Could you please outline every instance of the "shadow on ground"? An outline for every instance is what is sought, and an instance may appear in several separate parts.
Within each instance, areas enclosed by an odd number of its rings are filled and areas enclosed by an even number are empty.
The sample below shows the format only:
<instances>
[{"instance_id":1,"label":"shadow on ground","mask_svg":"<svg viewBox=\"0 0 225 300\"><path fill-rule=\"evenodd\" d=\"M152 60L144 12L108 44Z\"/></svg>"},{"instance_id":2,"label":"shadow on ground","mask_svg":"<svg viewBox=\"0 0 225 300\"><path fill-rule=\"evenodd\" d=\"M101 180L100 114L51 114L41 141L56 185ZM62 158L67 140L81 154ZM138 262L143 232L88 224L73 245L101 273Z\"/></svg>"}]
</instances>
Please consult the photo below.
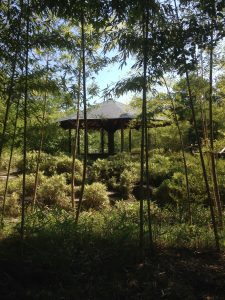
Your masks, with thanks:
<instances>
[{"instance_id":1,"label":"shadow on ground","mask_svg":"<svg viewBox=\"0 0 225 300\"><path fill-rule=\"evenodd\" d=\"M91 242L83 247L74 240L73 247L69 246L63 239L54 240L51 246L51 239L41 239L33 237L25 240L23 255L21 257L21 245L18 238L13 237L2 240L0 244L0 291L1 299L94 299L98 300L103 299L189 299L225 299L225 260L223 255L218 255L212 252L198 252L187 249L155 249L155 256L149 256L148 251L142 264L138 258L138 249L136 245L132 244L125 246L115 245L102 241Z\"/></svg>"}]
</instances>

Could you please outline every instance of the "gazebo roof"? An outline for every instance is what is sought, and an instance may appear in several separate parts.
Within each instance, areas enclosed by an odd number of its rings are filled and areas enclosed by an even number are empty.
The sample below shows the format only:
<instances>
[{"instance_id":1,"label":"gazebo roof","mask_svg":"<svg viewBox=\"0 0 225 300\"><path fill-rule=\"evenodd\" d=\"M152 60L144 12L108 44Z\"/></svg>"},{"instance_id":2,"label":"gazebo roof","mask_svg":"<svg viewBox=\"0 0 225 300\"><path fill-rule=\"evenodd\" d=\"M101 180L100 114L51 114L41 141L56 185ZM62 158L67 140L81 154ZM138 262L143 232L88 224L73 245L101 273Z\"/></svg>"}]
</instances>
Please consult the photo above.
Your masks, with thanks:
<instances>
[{"instance_id":1,"label":"gazebo roof","mask_svg":"<svg viewBox=\"0 0 225 300\"><path fill-rule=\"evenodd\" d=\"M138 110L134 108L129 105L113 100L108 100L101 103L92 106L87 109L87 124L89 129L98 129L102 128L108 131L115 131L122 128L127 128L132 120L136 119L138 115ZM71 129L76 127L77 115L75 112L75 114L59 119L58 122L60 122L61 127L65 129ZM168 119L164 117L160 116L153 119L152 118L149 127L159 127L168 125L170 123ZM80 128L84 128L84 118L83 111L81 111L79 116ZM140 128L140 122L135 122L134 128Z\"/></svg>"},{"instance_id":2,"label":"gazebo roof","mask_svg":"<svg viewBox=\"0 0 225 300\"><path fill-rule=\"evenodd\" d=\"M88 127L93 129L104 128L107 130L111 127L118 129L122 127L126 127L131 120L136 118L138 113L135 109L130 106L117 101L112 100L108 100L90 107L87 110L87 119ZM70 128L74 128L77 118L77 114L71 115L58 120L64 129ZM81 129L83 127L84 115L82 111L79 116Z\"/></svg>"},{"instance_id":3,"label":"gazebo roof","mask_svg":"<svg viewBox=\"0 0 225 300\"><path fill-rule=\"evenodd\" d=\"M137 115L137 110L136 110L129 105L116 101L112 100L108 100L90 107L87 110L87 119L91 120L108 119L132 119L136 117ZM59 121L73 120L77 120L77 116L78 115L75 114L68 116L61 119ZM83 112L82 110L79 117L81 121L84 117L83 116Z\"/></svg>"}]
</instances>

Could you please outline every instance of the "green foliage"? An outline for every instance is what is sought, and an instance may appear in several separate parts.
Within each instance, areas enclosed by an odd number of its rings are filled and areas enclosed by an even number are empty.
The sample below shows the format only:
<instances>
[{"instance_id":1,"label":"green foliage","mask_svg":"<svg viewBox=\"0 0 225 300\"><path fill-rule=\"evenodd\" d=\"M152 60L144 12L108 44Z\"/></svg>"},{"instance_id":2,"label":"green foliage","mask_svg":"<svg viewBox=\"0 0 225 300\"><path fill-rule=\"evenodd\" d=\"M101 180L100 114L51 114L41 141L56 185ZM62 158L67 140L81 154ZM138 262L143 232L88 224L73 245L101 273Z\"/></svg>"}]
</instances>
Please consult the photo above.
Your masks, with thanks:
<instances>
[{"instance_id":1,"label":"green foliage","mask_svg":"<svg viewBox=\"0 0 225 300\"><path fill-rule=\"evenodd\" d=\"M122 197L128 198L132 191L135 184L139 181L140 173L140 167L138 162L128 154L124 153L121 153L110 157L107 159L99 159L94 162L90 169L90 177L92 181L99 181L105 183L108 187L116 190L122 193Z\"/></svg>"},{"instance_id":2,"label":"green foliage","mask_svg":"<svg viewBox=\"0 0 225 300\"><path fill-rule=\"evenodd\" d=\"M105 182L113 176L114 176L118 179L123 170L131 164L132 160L130 155L126 153L120 153L113 156L111 156L106 159L99 159L95 161L91 167L90 172L90 176L93 181L103 180Z\"/></svg>"},{"instance_id":3,"label":"green foliage","mask_svg":"<svg viewBox=\"0 0 225 300\"><path fill-rule=\"evenodd\" d=\"M177 169L177 165L178 164L174 165L174 161L172 157L170 156L168 156L164 153L160 154L156 153L153 153L153 156L150 158L149 163L149 167L150 173L149 171L150 180L153 184L155 186L161 185L159 184L163 182L163 180L167 179L171 177L175 169L176 167Z\"/></svg>"},{"instance_id":4,"label":"green foliage","mask_svg":"<svg viewBox=\"0 0 225 300\"><path fill-rule=\"evenodd\" d=\"M121 173L120 178L119 185L119 189L124 199L129 199L127 198L131 197L132 192L135 185L139 180L140 176L140 173L139 168L131 167L128 169L126 169Z\"/></svg>"},{"instance_id":5,"label":"green foliage","mask_svg":"<svg viewBox=\"0 0 225 300\"><path fill-rule=\"evenodd\" d=\"M1 169L6 171L8 170L8 166L10 153L6 151L4 151L1 158L1 163L0 167ZM20 162L22 158L21 154L17 151L18 152L14 151L14 153L12 157L11 168L12 171L15 171L19 162Z\"/></svg>"},{"instance_id":6,"label":"green foliage","mask_svg":"<svg viewBox=\"0 0 225 300\"><path fill-rule=\"evenodd\" d=\"M71 181L72 173L72 158L62 154L58 156L57 155L56 164L56 170L57 174L65 174L66 172L66 176L69 181ZM82 180L82 176L83 168L82 164L77 158L75 161L75 168L74 166L75 174L75 182L76 184L80 184Z\"/></svg>"},{"instance_id":7,"label":"green foliage","mask_svg":"<svg viewBox=\"0 0 225 300\"><path fill-rule=\"evenodd\" d=\"M186 186L185 174L183 168L181 156L179 153L172 153L167 156L164 154L164 158L160 158L160 162L155 160L153 155L150 171L151 169L150 176L154 185L153 198L162 204L171 203L171 201L175 204L181 203L186 208L187 195ZM202 203L207 204L207 196L205 192L205 186L201 168L200 161L198 155L191 155L186 153L187 164L188 168L188 176L189 180L191 201L194 203ZM218 180L221 197L223 204L225 200L224 196L225 192L224 181L224 172L225 164L224 159L217 159L217 166ZM207 163L208 159L205 155L205 160ZM208 173L210 176L210 171L208 168ZM161 162L166 162L164 163L161 166ZM155 157L159 158L158 155Z\"/></svg>"},{"instance_id":8,"label":"green foliage","mask_svg":"<svg viewBox=\"0 0 225 300\"><path fill-rule=\"evenodd\" d=\"M32 215L28 216L26 224L26 234L29 236L38 235L42 238L46 238L45 243L54 248L52 244L64 241L65 245L71 249L66 251L73 251L73 246L86 248L86 251L94 251L91 246L101 247L105 246L112 250L115 246L118 252L123 251L123 247L128 247L132 245L138 246L139 226L139 202L133 202L131 203L120 201L114 207L106 206L99 211L95 209L81 212L79 223L75 227L73 217L67 212L61 209L38 210ZM200 205L194 205L193 210L193 221L192 225L180 220L180 217L176 209L172 206L161 208L155 203L151 201L151 214L153 229L153 237L156 244L165 246L174 247L189 247L195 249L212 248L214 241L209 209ZM147 218L147 205L145 202L144 209L145 231L146 243L148 239Z\"/></svg>"},{"instance_id":9,"label":"green foliage","mask_svg":"<svg viewBox=\"0 0 225 300\"><path fill-rule=\"evenodd\" d=\"M43 171L48 174L53 174L55 166L54 165L54 160L52 156L43 152L42 151L40 158L40 167L41 171ZM37 157L38 153L35 151L29 151L27 154L26 167L27 173L35 173L37 164ZM19 173L22 173L23 169L23 160L21 156L21 158L17 164L17 169Z\"/></svg>"},{"instance_id":10,"label":"green foliage","mask_svg":"<svg viewBox=\"0 0 225 300\"><path fill-rule=\"evenodd\" d=\"M69 200L70 186L67 184L65 176L62 174L60 175L56 174L50 177L47 177L40 172L38 182L37 197L37 201L38 205L43 206L57 206L67 208L69 207ZM19 202L14 199L21 200L22 194L22 175L14 179L9 180L8 189L8 194L7 201L11 207L15 203L15 210L17 210L17 206ZM35 179L35 174L30 174L26 176L25 196L27 204L29 205L33 196ZM0 187L0 193L3 194L5 187L5 182L1 182Z\"/></svg>"},{"instance_id":11,"label":"green foliage","mask_svg":"<svg viewBox=\"0 0 225 300\"><path fill-rule=\"evenodd\" d=\"M109 160L103 159L97 159L92 165L90 169L90 177L92 181L96 181L100 180L105 183L109 177Z\"/></svg>"},{"instance_id":12,"label":"green foliage","mask_svg":"<svg viewBox=\"0 0 225 300\"><path fill-rule=\"evenodd\" d=\"M22 193L22 184L23 178L21 174L20 176L19 176L15 178L9 179L8 190L8 194L17 193L21 199ZM26 176L25 197L30 197L33 195L35 178L35 174L30 174ZM2 195L4 192L5 186L5 182L1 182L0 187L0 191ZM39 184L41 184L45 177L41 172L39 175Z\"/></svg>"},{"instance_id":13,"label":"green foliage","mask_svg":"<svg viewBox=\"0 0 225 300\"><path fill-rule=\"evenodd\" d=\"M217 166L218 182L219 188L221 200L224 205L225 203L225 179L224 181L225 175L225 159L221 159L217 160Z\"/></svg>"},{"instance_id":14,"label":"green foliage","mask_svg":"<svg viewBox=\"0 0 225 300\"><path fill-rule=\"evenodd\" d=\"M84 199L83 205L85 209L92 209L99 210L103 208L109 204L109 199L107 193L107 186L101 183L96 182L85 186L84 195Z\"/></svg>"},{"instance_id":15,"label":"green foliage","mask_svg":"<svg viewBox=\"0 0 225 300\"><path fill-rule=\"evenodd\" d=\"M70 179L71 181L72 165L72 158L64 154L60 153L56 156L53 156L49 154L42 152L40 158L40 171L42 172L47 176L51 176L55 174L65 174L69 181ZM37 152L33 151L27 153L27 173L34 173L36 172L37 160ZM82 178L82 164L77 158L75 161L75 181L76 183L80 183ZM22 157L17 163L17 168L18 172L22 172L23 168L23 162Z\"/></svg>"},{"instance_id":16,"label":"green foliage","mask_svg":"<svg viewBox=\"0 0 225 300\"><path fill-rule=\"evenodd\" d=\"M21 214L20 213L21 210L19 201L20 201L18 193L14 192L6 198L5 211L5 215L9 217L17 217Z\"/></svg>"},{"instance_id":17,"label":"green foliage","mask_svg":"<svg viewBox=\"0 0 225 300\"><path fill-rule=\"evenodd\" d=\"M71 158L65 155L62 154L57 157L56 168L56 170L57 174L68 173L70 173L72 169L71 168Z\"/></svg>"},{"instance_id":18,"label":"green foliage","mask_svg":"<svg viewBox=\"0 0 225 300\"><path fill-rule=\"evenodd\" d=\"M45 178L38 188L37 198L39 203L44 205L46 206L50 206L54 205L66 208L68 208L69 204L69 199L68 195L70 190L68 185L66 184L66 180L64 176L62 174L57 176L57 174L50 177L45 177Z\"/></svg>"}]
</instances>

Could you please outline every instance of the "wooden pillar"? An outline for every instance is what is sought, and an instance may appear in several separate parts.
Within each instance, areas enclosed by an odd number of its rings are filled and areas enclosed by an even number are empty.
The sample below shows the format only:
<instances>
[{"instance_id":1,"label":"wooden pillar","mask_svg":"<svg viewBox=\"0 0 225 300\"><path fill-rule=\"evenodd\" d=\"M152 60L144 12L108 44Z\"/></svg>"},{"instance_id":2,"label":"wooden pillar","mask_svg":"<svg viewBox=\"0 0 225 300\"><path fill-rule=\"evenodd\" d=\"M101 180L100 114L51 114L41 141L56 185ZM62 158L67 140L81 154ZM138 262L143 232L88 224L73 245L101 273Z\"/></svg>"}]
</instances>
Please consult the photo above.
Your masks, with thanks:
<instances>
[{"instance_id":1,"label":"wooden pillar","mask_svg":"<svg viewBox=\"0 0 225 300\"><path fill-rule=\"evenodd\" d=\"M130 127L129 132L129 152L133 151L132 150L132 130Z\"/></svg>"},{"instance_id":2,"label":"wooden pillar","mask_svg":"<svg viewBox=\"0 0 225 300\"><path fill-rule=\"evenodd\" d=\"M101 153L104 154L104 129L102 128L100 133L101 137Z\"/></svg>"},{"instance_id":3,"label":"wooden pillar","mask_svg":"<svg viewBox=\"0 0 225 300\"><path fill-rule=\"evenodd\" d=\"M125 151L124 150L124 128L121 128L121 152Z\"/></svg>"},{"instance_id":4,"label":"wooden pillar","mask_svg":"<svg viewBox=\"0 0 225 300\"><path fill-rule=\"evenodd\" d=\"M89 154L89 131L87 134L87 154Z\"/></svg>"},{"instance_id":5,"label":"wooden pillar","mask_svg":"<svg viewBox=\"0 0 225 300\"><path fill-rule=\"evenodd\" d=\"M77 152L79 156L80 154L80 129L78 129L77 143Z\"/></svg>"},{"instance_id":6,"label":"wooden pillar","mask_svg":"<svg viewBox=\"0 0 225 300\"><path fill-rule=\"evenodd\" d=\"M151 130L147 129L148 143L148 151L150 150L150 146L151 138L150 131Z\"/></svg>"},{"instance_id":7,"label":"wooden pillar","mask_svg":"<svg viewBox=\"0 0 225 300\"><path fill-rule=\"evenodd\" d=\"M68 131L69 135L68 149L69 154L73 153L72 152L72 141L71 130L69 127L69 133Z\"/></svg>"},{"instance_id":8,"label":"wooden pillar","mask_svg":"<svg viewBox=\"0 0 225 300\"><path fill-rule=\"evenodd\" d=\"M114 146L114 131L108 131L108 154L113 155L115 151Z\"/></svg>"}]
</instances>

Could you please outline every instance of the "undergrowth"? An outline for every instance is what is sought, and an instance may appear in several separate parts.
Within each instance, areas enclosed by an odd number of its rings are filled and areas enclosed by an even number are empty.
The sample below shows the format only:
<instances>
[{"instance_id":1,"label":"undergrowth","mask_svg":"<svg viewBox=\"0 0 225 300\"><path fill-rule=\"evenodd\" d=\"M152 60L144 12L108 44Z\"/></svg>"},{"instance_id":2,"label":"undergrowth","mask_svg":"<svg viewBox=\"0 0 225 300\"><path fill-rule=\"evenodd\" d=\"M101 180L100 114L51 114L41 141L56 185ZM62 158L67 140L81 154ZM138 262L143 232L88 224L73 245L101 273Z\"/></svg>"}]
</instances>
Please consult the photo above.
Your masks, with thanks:
<instances>
[{"instance_id":1,"label":"undergrowth","mask_svg":"<svg viewBox=\"0 0 225 300\"><path fill-rule=\"evenodd\" d=\"M29 239L34 237L40 239L47 237L46 241L49 243L54 243L54 239L65 239L71 246L80 243L85 245L85 243L94 244L100 240L102 243L119 245L120 248L131 243L138 246L139 240L139 202L130 202L120 201L113 206L106 206L99 211L98 210L90 209L81 213L78 225L76 225L71 213L61 208L37 209L33 214L29 214L26 219L25 232L25 236ZM214 245L214 238L209 209L199 205L194 206L191 226L185 219L181 217L179 213L172 205L162 208L152 201L151 206L151 217L154 243L158 246L169 247L181 247L197 249L213 249ZM148 246L147 206L145 202L145 212L144 216L145 228L145 245ZM225 236L221 233L221 246L225 241ZM14 234L16 234L19 224L14 229Z\"/></svg>"},{"instance_id":2,"label":"undergrowth","mask_svg":"<svg viewBox=\"0 0 225 300\"><path fill-rule=\"evenodd\" d=\"M176 296L180 294L180 283L182 287L182 294L186 295L186 280L180 282L179 272L182 272L189 258L193 261L188 248L196 252L214 249L214 242L208 209L199 206L195 208L193 216L193 225L188 225L172 207L162 208L151 202L151 208L155 254L150 253L148 238L146 205L145 209L145 257L144 264L140 264L139 239L139 202L128 203L121 201L112 207L108 206L99 211L93 210L81 212L79 221L76 225L72 215L63 209L55 208L41 210L37 209L34 213L27 215L25 225L25 237L22 245L19 234L20 228L19 219L17 225L9 224L4 229L0 241L0 264L4 271L4 281L0 287L2 299L136 299L163 299L162 288L173 299L181 299ZM185 262L171 252L169 256L162 254L162 249L173 249L185 256ZM174 272L174 263L178 264L178 278ZM166 280L162 282L162 274L168 274ZM188 295L193 299L193 292L188 290ZM193 272L199 267L194 265ZM221 236L221 244L225 238Z\"/></svg>"}]
</instances>

